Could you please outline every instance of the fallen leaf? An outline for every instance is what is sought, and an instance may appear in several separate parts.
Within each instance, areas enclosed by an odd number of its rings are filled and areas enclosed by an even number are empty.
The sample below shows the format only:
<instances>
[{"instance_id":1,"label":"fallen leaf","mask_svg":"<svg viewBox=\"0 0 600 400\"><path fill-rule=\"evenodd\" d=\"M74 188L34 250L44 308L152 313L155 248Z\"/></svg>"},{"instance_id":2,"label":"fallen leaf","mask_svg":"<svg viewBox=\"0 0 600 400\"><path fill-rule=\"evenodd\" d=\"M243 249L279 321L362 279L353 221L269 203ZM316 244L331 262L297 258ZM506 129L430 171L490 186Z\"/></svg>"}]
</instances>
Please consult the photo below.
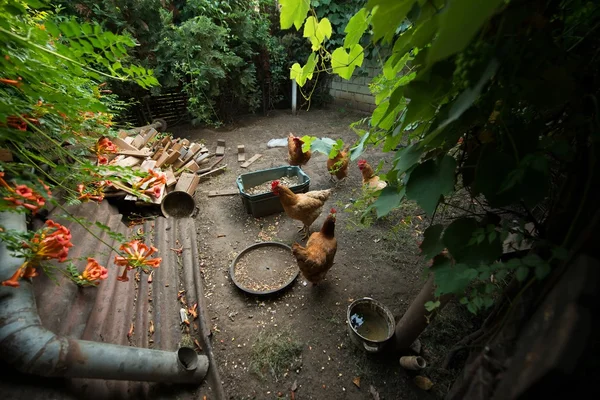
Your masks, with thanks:
<instances>
[{"instance_id":1,"label":"fallen leaf","mask_svg":"<svg viewBox=\"0 0 600 400\"><path fill-rule=\"evenodd\" d=\"M130 330L128 332L127 337L130 338L131 338L134 332L134 324L132 321L130 328Z\"/></svg>"},{"instance_id":2,"label":"fallen leaf","mask_svg":"<svg viewBox=\"0 0 600 400\"><path fill-rule=\"evenodd\" d=\"M149 325L149 334L152 335L155 331L155 329L154 324L152 320L150 320Z\"/></svg>"},{"instance_id":3,"label":"fallen leaf","mask_svg":"<svg viewBox=\"0 0 600 400\"><path fill-rule=\"evenodd\" d=\"M202 351L203 350L202 347L199 342L195 337L194 340L193 340L199 351Z\"/></svg>"},{"instance_id":4,"label":"fallen leaf","mask_svg":"<svg viewBox=\"0 0 600 400\"><path fill-rule=\"evenodd\" d=\"M326 385L324 383L322 386L323 389L326 389Z\"/></svg>"},{"instance_id":5,"label":"fallen leaf","mask_svg":"<svg viewBox=\"0 0 600 400\"><path fill-rule=\"evenodd\" d=\"M181 248L171 248L169 249L173 251L179 256L181 255L183 251L183 247L179 247Z\"/></svg>"},{"instance_id":6,"label":"fallen leaf","mask_svg":"<svg viewBox=\"0 0 600 400\"><path fill-rule=\"evenodd\" d=\"M416 376L413 380L416 386L423 390L427 391L431 389L433 385L433 383L429 378L422 376Z\"/></svg>"},{"instance_id":7,"label":"fallen leaf","mask_svg":"<svg viewBox=\"0 0 600 400\"><path fill-rule=\"evenodd\" d=\"M188 310L189 314L194 318L192 319L197 319L198 315L197 308L197 303L195 303L192 307L188 308Z\"/></svg>"},{"instance_id":8,"label":"fallen leaf","mask_svg":"<svg viewBox=\"0 0 600 400\"><path fill-rule=\"evenodd\" d=\"M148 283L152 283L153 279L153 272L151 272L148 277Z\"/></svg>"},{"instance_id":9,"label":"fallen leaf","mask_svg":"<svg viewBox=\"0 0 600 400\"><path fill-rule=\"evenodd\" d=\"M362 378L358 377L354 377L352 381L354 385L358 387L359 389L360 387L360 379Z\"/></svg>"},{"instance_id":10,"label":"fallen leaf","mask_svg":"<svg viewBox=\"0 0 600 400\"><path fill-rule=\"evenodd\" d=\"M295 380L292 385L291 387L291 391L294 392L297 390L298 386L297 380Z\"/></svg>"},{"instance_id":11,"label":"fallen leaf","mask_svg":"<svg viewBox=\"0 0 600 400\"><path fill-rule=\"evenodd\" d=\"M369 391L373 398L373 400L380 400L380 396L379 394L373 385L370 385L370 387Z\"/></svg>"}]
</instances>

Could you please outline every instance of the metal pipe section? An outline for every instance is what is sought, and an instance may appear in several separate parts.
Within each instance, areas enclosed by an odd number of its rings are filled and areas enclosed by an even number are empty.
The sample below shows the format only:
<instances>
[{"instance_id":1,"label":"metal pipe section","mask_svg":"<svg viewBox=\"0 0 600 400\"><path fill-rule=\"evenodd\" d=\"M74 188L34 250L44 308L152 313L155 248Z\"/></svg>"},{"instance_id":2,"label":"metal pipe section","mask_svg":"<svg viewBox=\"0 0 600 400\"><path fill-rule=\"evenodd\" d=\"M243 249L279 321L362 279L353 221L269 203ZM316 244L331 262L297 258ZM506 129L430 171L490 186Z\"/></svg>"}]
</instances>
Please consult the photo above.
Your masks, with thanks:
<instances>
[{"instance_id":1,"label":"metal pipe section","mask_svg":"<svg viewBox=\"0 0 600 400\"><path fill-rule=\"evenodd\" d=\"M296 115L297 111L297 83L295 79L293 79L292 82L292 114L295 115Z\"/></svg>"},{"instance_id":2,"label":"metal pipe section","mask_svg":"<svg viewBox=\"0 0 600 400\"><path fill-rule=\"evenodd\" d=\"M17 288L0 286L0 357L21 372L49 377L63 377L114 380L127 380L178 383L201 383L205 377L209 366L208 358L203 355L197 355L193 349L184 347L174 352L170 352L79 340L54 334L43 327L37 311L32 284L26 280L21 280L21 286ZM8 279L14 271L23 261L11 256L4 243L0 243L0 280ZM25 214L2 212L0 216L0 226L7 230L26 231Z\"/></svg>"}]
</instances>

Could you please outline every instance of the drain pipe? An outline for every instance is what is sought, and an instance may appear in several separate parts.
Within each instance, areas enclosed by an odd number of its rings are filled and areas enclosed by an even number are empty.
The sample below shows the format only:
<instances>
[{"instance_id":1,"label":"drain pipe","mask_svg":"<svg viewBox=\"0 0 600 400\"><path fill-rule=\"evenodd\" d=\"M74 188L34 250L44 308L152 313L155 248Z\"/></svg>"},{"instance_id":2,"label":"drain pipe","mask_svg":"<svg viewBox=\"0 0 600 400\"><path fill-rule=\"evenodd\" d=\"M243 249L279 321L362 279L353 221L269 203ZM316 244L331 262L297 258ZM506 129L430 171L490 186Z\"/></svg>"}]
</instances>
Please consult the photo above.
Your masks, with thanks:
<instances>
[{"instance_id":1,"label":"drain pipe","mask_svg":"<svg viewBox=\"0 0 600 400\"><path fill-rule=\"evenodd\" d=\"M294 79L292 79L292 114L295 115L297 114L297 81Z\"/></svg>"},{"instance_id":2,"label":"drain pipe","mask_svg":"<svg viewBox=\"0 0 600 400\"><path fill-rule=\"evenodd\" d=\"M179 383L201 383L205 377L209 366L208 358L203 355L197 355L193 349L185 347L173 352L146 349L80 340L54 334L43 327L37 311L32 284L26 280L20 280L21 286L17 288L0 286L0 358L21 372L49 377L88 378L110 380L122 380ZM4 243L0 243L0 281L7 280L22 263L22 259L11 256ZM2 212L0 216L0 226L7 230L26 231L25 214Z\"/></svg>"}]
</instances>

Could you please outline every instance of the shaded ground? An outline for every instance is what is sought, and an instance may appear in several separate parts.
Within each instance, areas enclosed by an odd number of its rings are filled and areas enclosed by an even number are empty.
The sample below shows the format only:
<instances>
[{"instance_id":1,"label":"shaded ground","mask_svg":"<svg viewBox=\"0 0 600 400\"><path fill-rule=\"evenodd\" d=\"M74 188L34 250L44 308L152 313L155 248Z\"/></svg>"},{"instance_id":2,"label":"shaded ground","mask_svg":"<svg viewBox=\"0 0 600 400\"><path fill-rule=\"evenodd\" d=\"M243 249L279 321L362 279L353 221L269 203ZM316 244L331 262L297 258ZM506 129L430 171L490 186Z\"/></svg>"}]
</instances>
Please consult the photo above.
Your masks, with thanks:
<instances>
[{"instance_id":1,"label":"shaded ground","mask_svg":"<svg viewBox=\"0 0 600 400\"><path fill-rule=\"evenodd\" d=\"M360 197L361 175L355 164L351 164L349 179L336 188L326 206L338 208L336 232L338 247L335 263L322 286L313 287L300 276L289 290L280 295L268 298L246 295L235 287L229 277L229 265L238 253L255 242L272 240L290 244L300 239L295 222L282 213L258 219L247 214L239 196L207 198L208 191L235 188L235 180L240 174L287 164L287 148L267 149L267 140L284 137L289 133L327 137L353 142L357 137L347 126L363 116L335 111L318 110L294 116L285 112L278 112L269 117L251 117L227 130L215 131L186 127L172 130L178 136L204 141L213 152L218 138L226 139L226 156L222 164L229 165L226 173L200 185L196 193L199 210L196 219L198 248L212 328L214 350L224 387L231 399L262 399L291 398L290 388L297 381L296 399L368 399L370 384L378 391L382 399L418 399L432 396L414 387L411 376L401 369L396 358L383 355L368 356L351 341L347 332L346 312L349 302L362 297L371 297L384 303L396 315L401 316L422 286L423 261L419 258L417 244L426 225L419 209L408 204L388 218L374 222L370 228L361 227L353 202ZM304 170L311 178L310 191L332 187L325 165L327 156L316 152ZM245 144L248 159L257 152L264 156L245 170L239 167L236 152L238 144ZM430 335L424 342L425 352L435 359L444 359L435 350L437 337ZM381 159L389 160L394 156L370 150L364 157L375 167ZM452 376L436 375L446 383L434 385L434 392L439 395L446 391ZM326 216L325 212L312 226L311 232L319 229ZM453 331L446 346L460 339ZM360 376L360 388L352 382Z\"/></svg>"}]
</instances>

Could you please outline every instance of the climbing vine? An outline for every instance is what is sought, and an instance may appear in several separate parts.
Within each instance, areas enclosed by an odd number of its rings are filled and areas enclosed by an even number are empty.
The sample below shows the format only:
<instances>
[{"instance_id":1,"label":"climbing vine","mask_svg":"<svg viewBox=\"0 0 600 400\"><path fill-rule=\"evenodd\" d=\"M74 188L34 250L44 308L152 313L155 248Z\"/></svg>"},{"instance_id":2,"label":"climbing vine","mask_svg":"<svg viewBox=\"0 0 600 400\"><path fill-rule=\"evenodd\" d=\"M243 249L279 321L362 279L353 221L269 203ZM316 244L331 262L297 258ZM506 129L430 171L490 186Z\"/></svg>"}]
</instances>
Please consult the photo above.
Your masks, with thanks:
<instances>
[{"instance_id":1,"label":"climbing vine","mask_svg":"<svg viewBox=\"0 0 600 400\"><path fill-rule=\"evenodd\" d=\"M585 240L578 232L592 232L599 220L588 190L598 178L595 172L600 123L598 119L598 62L599 42L594 32L600 24L600 5L590 1L572 0L542 2L493 0L370 0L348 20L343 45L331 49L326 42L334 33L326 15L318 18L307 0L282 0L281 27L303 29L314 50L304 65L294 64L289 75L301 86L321 71L348 79L364 61L365 37L371 47L388 47L388 54L382 59L381 72L370 84L377 105L366 126L357 128L359 139L352 149L352 160L357 159L366 146L382 146L385 152L400 149L382 177L389 183L372 206L382 217L407 199L416 201L431 220L420 249L430 262L429 270L435 273L436 295L455 294L473 313L491 306L501 287L498 283L513 277L527 286L545 277L577 253ZM457 208L462 215L452 221L435 221L446 208ZM472 199L466 207L454 201L465 193ZM557 229L557 220L564 222L567 214L568 229ZM430 311L440 305L439 300L426 304ZM307 146L324 146L317 139Z\"/></svg>"}]
</instances>

